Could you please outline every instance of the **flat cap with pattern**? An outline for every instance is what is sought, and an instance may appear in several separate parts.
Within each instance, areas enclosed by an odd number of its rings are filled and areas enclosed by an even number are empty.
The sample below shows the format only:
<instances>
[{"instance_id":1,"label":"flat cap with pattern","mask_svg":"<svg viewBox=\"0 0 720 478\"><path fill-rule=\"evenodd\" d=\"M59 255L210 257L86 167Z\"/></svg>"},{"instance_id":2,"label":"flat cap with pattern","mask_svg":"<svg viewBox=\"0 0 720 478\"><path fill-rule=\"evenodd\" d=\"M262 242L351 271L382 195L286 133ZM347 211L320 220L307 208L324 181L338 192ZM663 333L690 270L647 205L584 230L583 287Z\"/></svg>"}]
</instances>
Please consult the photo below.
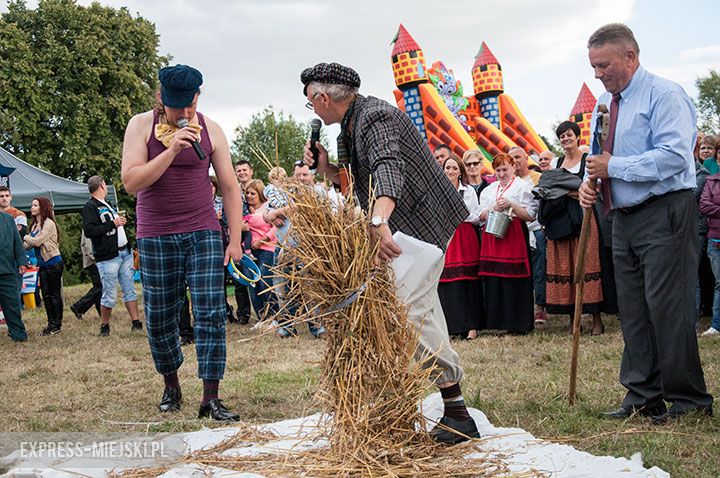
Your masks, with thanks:
<instances>
[{"instance_id":1,"label":"flat cap with pattern","mask_svg":"<svg viewBox=\"0 0 720 478\"><path fill-rule=\"evenodd\" d=\"M200 85L204 82L201 72L194 68L186 65L180 64L162 68L159 72L159 78L161 85L161 96L163 105L172 108L184 108L192 104L195 94L199 92Z\"/></svg>"},{"instance_id":2,"label":"flat cap with pattern","mask_svg":"<svg viewBox=\"0 0 720 478\"><path fill-rule=\"evenodd\" d=\"M304 85L303 94L307 96L307 85L312 82L328 84L334 84L345 85L357 88L361 85L361 81L357 72L350 68L337 63L320 63L312 67L305 69L301 74L301 81Z\"/></svg>"}]
</instances>

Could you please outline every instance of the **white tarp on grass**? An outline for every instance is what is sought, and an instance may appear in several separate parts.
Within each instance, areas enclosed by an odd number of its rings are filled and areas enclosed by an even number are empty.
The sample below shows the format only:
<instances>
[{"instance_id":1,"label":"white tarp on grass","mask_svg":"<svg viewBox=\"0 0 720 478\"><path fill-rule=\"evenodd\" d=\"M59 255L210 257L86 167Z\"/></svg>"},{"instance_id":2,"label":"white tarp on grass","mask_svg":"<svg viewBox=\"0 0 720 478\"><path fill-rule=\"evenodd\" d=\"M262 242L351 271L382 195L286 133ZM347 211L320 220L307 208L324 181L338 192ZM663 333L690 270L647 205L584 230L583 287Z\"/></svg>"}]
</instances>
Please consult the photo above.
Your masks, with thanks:
<instances>
[{"instance_id":1,"label":"white tarp on grass","mask_svg":"<svg viewBox=\"0 0 720 478\"><path fill-rule=\"evenodd\" d=\"M520 428L499 428L492 425L482 411L470 409L483 438L483 449L492 451L489 455L501 457L513 474L534 470L558 478L601 477L606 478L619 477L670 478L668 473L656 467L645 469L640 461L606 456L595 456L566 445L540 440ZM241 447L228 449L222 454L234 456L251 456L269 453L282 455L291 449L295 452L327 446L325 439L315 440L307 436L316 435L320 414L311 416L265 425L260 428L278 436L277 440L255 444L243 442ZM97 459L74 457L62 459L28 459L18 463L9 471L7 476L27 478L33 477L54 478L101 477L111 470L118 472L127 466L136 467L138 463L124 465L121 460L105 460L101 466ZM186 454L209 448L238 433L241 429L231 428L207 429L195 432L174 435L168 438L176 442L183 441ZM264 475L253 473L246 473L192 464L179 464L161 476L165 478L203 478L208 476L242 478L256 478ZM432 420L438 420L442 412L442 402L439 394L434 394L425 399L422 406L425 416ZM20 455L17 451L5 459L17 460Z\"/></svg>"}]
</instances>

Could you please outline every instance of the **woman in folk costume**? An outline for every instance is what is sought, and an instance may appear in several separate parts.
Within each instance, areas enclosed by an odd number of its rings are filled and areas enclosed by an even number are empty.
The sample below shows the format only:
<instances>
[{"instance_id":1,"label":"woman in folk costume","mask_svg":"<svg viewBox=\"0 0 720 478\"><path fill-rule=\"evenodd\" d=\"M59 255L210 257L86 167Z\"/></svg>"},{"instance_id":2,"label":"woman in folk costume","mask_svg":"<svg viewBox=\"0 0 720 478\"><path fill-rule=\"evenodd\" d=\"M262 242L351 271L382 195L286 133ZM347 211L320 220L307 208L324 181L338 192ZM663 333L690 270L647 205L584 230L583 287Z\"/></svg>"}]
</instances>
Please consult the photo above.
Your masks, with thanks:
<instances>
[{"instance_id":1,"label":"woman in folk costume","mask_svg":"<svg viewBox=\"0 0 720 478\"><path fill-rule=\"evenodd\" d=\"M482 323L482 283L478 275L479 255L480 247L475 227L479 222L479 206L475 189L467 184L467 174L464 163L457 155L451 154L450 158L446 159L443 165L445 174L458 192L462 196L469 211L468 217L457 227L449 244L445 259L445 265L439 282L438 293L450 335L471 340L476 338Z\"/></svg>"},{"instance_id":2,"label":"woman in folk costume","mask_svg":"<svg viewBox=\"0 0 720 478\"><path fill-rule=\"evenodd\" d=\"M575 286L573 279L579 242L579 228L575 231L555 232L551 224L545 221L543 216L547 209L547 199L542 199L540 221L545 227L547 241L546 246L546 311L551 314L569 314L571 326L575 303ZM600 313L603 307L603 290L601 258L601 239L597 216L593 208L593 215L587 247L583 293L583 313L593 314L592 336L603 334L604 328ZM584 177L586 153L579 150L580 129L577 124L565 120L558 126L556 133L565 154L558 159L555 173L578 176L581 182ZM577 197L577 191L573 190L562 197L553 201L561 201L558 208L566 214L571 208L575 209L579 220L582 214Z\"/></svg>"},{"instance_id":3,"label":"woman in folk costume","mask_svg":"<svg viewBox=\"0 0 720 478\"><path fill-rule=\"evenodd\" d=\"M479 269L479 274L484 277L485 314L486 328L507 331L514 334L526 334L533 330L533 283L528 234L526 223L534 220L537 206L531 191L532 188L528 182L516 177L512 158L508 154L502 153L494 157L493 164L497 180L484 189L480 197L480 220L487 221L491 211L509 213L512 219L504 236L500 238L488 233L484 227L482 236Z\"/></svg>"}]
</instances>

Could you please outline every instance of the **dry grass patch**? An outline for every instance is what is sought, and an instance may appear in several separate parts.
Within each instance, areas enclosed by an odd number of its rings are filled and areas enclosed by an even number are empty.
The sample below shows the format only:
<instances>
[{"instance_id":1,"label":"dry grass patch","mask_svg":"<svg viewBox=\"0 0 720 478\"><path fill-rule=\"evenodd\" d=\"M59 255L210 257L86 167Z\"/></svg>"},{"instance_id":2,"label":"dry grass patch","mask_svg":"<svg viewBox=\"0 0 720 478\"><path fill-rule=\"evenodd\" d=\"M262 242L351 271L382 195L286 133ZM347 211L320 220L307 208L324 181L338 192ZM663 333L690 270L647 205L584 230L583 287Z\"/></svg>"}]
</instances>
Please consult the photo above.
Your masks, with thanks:
<instances>
[{"instance_id":1,"label":"dry grass patch","mask_svg":"<svg viewBox=\"0 0 720 478\"><path fill-rule=\"evenodd\" d=\"M599 412L613 408L621 402L624 392L617 379L623 340L615 317L605 317L607 333L599 337L581 336L577 405L571 408L566 404L571 342L565 317L551 317L549 328L524 337L482 336L477 340L454 342L467 374L462 387L469 404L484 411L495 426L521 427L539 437L565 442L593 454L629 457L640 450L646 466L659 466L677 477L716 477L720 466L720 420L716 417L709 420L690 417L676 424L655 428L639 417L623 422L599 419ZM130 332L130 322L124 310L116 309L110 338L98 338L99 320L92 311L82 323L66 310L62 334L46 338L37 338L46 321L44 310L29 311L23 316L32 338L26 343L14 344L5 336L0 337L0 353L5 359L0 375L3 396L0 431L146 431L192 431L219 424L195 418L202 392L193 348L183 348L187 359L180 371L184 399L182 412L168 416L155 411L162 392L162 380L154 369L145 336ZM324 342L312 338L305 327L299 327L300 338L283 340L270 336L237 342L254 336L247 326L228 325L228 368L220 389L225 402L247 422L260 424L307 415L320 411L313 397L319 378ZM720 340L700 339L701 356L708 388L716 397L720 396ZM66 288L66 307L87 290L87 286ZM702 330L709 324L704 319Z\"/></svg>"}]
</instances>

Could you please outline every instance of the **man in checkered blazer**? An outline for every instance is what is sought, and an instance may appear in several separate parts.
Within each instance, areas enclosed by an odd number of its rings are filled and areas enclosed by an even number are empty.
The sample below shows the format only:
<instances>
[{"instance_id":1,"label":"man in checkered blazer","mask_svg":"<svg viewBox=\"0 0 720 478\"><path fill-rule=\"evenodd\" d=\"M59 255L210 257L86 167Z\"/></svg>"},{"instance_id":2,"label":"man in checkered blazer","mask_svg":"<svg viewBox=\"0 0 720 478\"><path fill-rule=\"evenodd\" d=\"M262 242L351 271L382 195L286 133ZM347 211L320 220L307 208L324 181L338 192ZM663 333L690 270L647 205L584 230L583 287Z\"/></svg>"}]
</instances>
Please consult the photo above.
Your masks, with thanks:
<instances>
[{"instance_id":1,"label":"man in checkered blazer","mask_svg":"<svg viewBox=\"0 0 720 478\"><path fill-rule=\"evenodd\" d=\"M376 199L371 212L370 232L379 242L379 258L392 261L402 252L391 236L398 230L444 251L456 228L469 214L462 198L437 166L426 143L406 114L382 100L357 94L361 79L353 69L334 63L321 63L302 72L301 79L309 106L327 124L341 123L341 133L338 139L338 158L348 163L354 180L354 190L362 207L368 211L372 185ZM444 416L430 434L439 442L453 444L479 435L475 422L468 414L459 385L463 372L459 365L459 357L450 344L446 323L437 293L438 282L444 266L444 255L441 255L422 282L410 290L406 284L398 283L398 295L408 306L408 318L411 326L419 329L418 360L437 369L434 379L440 389L445 405ZM339 185L338 166L328 162L327 151L318 143L317 169ZM304 154L304 161L311 166L315 162L308 142Z\"/></svg>"}]
</instances>

